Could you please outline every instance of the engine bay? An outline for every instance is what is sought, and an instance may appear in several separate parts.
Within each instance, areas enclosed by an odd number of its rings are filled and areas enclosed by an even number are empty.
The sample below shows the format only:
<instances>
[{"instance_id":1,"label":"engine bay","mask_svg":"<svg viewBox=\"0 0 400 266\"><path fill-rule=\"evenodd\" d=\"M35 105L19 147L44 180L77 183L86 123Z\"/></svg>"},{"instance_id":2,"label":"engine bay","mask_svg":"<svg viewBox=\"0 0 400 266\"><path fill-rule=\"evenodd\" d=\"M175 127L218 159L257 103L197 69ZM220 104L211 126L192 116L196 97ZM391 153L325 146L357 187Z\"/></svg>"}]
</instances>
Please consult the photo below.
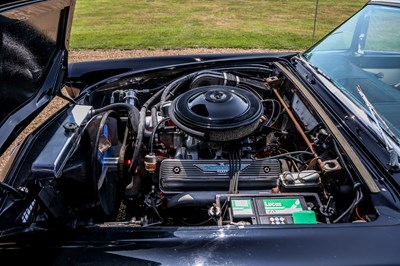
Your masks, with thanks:
<instances>
[{"instance_id":1,"label":"engine bay","mask_svg":"<svg viewBox=\"0 0 400 266\"><path fill-rule=\"evenodd\" d=\"M147 73L118 78L100 85L79 99L78 104L71 107L67 115L58 117L56 128L48 129L52 133L42 137L42 150L26 160L33 165L25 181L20 184L26 191L35 192L20 205L19 224L49 226L61 224L73 227L79 226L117 224L141 227L154 226L185 226L315 224L370 222L378 217L369 195L348 158L322 120L293 82L272 63L224 66L190 71Z\"/></svg>"}]
</instances>

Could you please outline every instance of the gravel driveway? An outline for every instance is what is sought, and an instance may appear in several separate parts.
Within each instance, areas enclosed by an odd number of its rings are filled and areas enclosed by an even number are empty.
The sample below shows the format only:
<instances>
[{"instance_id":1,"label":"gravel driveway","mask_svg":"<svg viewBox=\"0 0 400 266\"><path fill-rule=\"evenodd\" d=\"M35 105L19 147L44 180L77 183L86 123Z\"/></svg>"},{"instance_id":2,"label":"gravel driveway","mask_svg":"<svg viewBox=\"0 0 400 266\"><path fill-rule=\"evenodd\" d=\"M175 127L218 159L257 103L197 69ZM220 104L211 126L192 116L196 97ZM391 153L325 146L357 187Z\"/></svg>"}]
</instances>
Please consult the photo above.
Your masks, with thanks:
<instances>
[{"instance_id":1,"label":"gravel driveway","mask_svg":"<svg viewBox=\"0 0 400 266\"><path fill-rule=\"evenodd\" d=\"M215 49L197 48L195 49L189 49L167 50L160 49L150 50L74 50L70 52L69 57L69 62L89 61L96 60L127 58L139 57L156 56L186 55L189 54L209 54L232 53L254 53L286 51L288 50L255 49L234 49L232 48L226 49L221 48Z\"/></svg>"}]
</instances>

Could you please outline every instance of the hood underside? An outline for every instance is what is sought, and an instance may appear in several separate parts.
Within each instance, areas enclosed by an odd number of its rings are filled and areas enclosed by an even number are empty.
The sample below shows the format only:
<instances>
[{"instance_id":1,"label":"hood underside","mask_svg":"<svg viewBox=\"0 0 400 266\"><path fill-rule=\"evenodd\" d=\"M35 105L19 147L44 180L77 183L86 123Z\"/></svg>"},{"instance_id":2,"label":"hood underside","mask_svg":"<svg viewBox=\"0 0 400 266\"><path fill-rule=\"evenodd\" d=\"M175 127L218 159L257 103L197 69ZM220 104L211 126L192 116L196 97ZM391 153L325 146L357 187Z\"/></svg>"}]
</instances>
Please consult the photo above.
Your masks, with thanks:
<instances>
[{"instance_id":1,"label":"hood underside","mask_svg":"<svg viewBox=\"0 0 400 266\"><path fill-rule=\"evenodd\" d=\"M27 118L42 108L61 87L64 79L65 71L67 65L66 54L69 44L69 36L74 4L75 0L51 0L47 1L8 1L0 5L0 47L1 51L0 64L0 142L2 153L11 140L10 136L28 122Z\"/></svg>"}]
</instances>

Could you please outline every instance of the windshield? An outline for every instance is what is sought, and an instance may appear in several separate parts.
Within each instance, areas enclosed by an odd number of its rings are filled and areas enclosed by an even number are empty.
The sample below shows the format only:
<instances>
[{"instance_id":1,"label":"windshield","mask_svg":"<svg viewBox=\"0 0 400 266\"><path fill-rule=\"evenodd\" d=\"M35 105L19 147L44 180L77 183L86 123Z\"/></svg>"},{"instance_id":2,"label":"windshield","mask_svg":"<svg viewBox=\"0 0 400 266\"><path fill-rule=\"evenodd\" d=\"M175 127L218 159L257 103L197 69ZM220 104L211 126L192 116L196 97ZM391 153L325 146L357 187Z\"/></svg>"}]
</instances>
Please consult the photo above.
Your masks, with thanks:
<instances>
[{"instance_id":1,"label":"windshield","mask_svg":"<svg viewBox=\"0 0 400 266\"><path fill-rule=\"evenodd\" d=\"M339 89L343 91L349 98L361 106L369 113L368 109L355 87L360 84L366 96L396 135L400 137L400 16L400 8L374 5L368 5L355 15L302 55L310 62L328 75Z\"/></svg>"}]
</instances>

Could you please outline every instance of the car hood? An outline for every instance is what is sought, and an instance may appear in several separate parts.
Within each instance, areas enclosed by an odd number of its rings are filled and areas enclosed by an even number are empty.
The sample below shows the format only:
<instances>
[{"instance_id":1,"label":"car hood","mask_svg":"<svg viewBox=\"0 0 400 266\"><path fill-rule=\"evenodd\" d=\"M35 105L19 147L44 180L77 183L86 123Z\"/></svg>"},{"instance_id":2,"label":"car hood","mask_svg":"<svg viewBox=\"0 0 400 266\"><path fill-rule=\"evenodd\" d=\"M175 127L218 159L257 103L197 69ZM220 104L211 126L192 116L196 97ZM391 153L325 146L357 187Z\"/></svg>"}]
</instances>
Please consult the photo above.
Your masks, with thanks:
<instances>
[{"instance_id":1,"label":"car hood","mask_svg":"<svg viewBox=\"0 0 400 266\"><path fill-rule=\"evenodd\" d=\"M67 52L69 45L69 37L75 0L21 1L4 1L0 6L0 115L0 152L3 152L24 126L28 124L30 119L34 119L34 114L40 111L62 87L66 75L67 63Z\"/></svg>"}]
</instances>

